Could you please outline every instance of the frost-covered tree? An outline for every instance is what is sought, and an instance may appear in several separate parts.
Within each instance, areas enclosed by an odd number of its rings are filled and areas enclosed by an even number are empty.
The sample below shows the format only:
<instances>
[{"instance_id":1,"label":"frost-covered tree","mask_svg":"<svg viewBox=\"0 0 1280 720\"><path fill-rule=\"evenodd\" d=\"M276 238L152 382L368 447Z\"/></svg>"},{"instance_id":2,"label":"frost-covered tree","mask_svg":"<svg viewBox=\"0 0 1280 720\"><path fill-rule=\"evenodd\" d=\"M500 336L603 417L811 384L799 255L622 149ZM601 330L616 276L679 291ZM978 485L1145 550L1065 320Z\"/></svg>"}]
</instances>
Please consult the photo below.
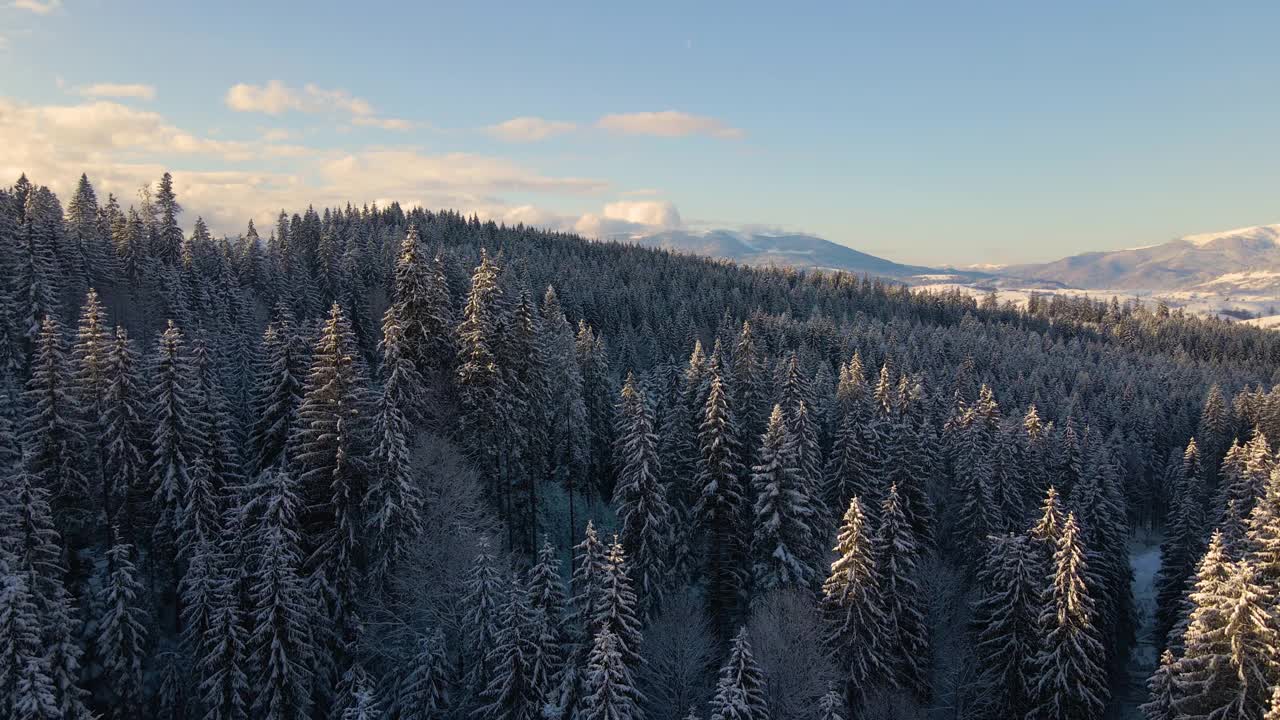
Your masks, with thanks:
<instances>
[{"instance_id":1,"label":"frost-covered tree","mask_svg":"<svg viewBox=\"0 0 1280 720\"><path fill-rule=\"evenodd\" d=\"M99 591L99 603L104 610L99 620L96 644L112 696L111 705L115 717L126 718L137 717L142 711L144 699L143 661L147 656L148 634L148 616L143 604L145 593L138 571L132 559L133 547L122 543L109 548L106 558L108 567L106 580Z\"/></svg>"},{"instance_id":2,"label":"frost-covered tree","mask_svg":"<svg viewBox=\"0 0 1280 720\"><path fill-rule=\"evenodd\" d=\"M815 583L816 571L810 561L810 549L814 542L816 517L797 450L797 441L785 421L781 406L775 404L763 437L751 480L754 496L754 534L751 545L753 560L753 588L757 593L787 588L811 588Z\"/></svg>"},{"instance_id":3,"label":"frost-covered tree","mask_svg":"<svg viewBox=\"0 0 1280 720\"><path fill-rule=\"evenodd\" d=\"M429 258L417 225L410 225L396 258L394 275L393 308L402 328L405 355L425 378L436 383L441 382L452 372L455 354L453 306L444 272L443 258L437 254L433 259Z\"/></svg>"},{"instance_id":4,"label":"frost-covered tree","mask_svg":"<svg viewBox=\"0 0 1280 720\"><path fill-rule=\"evenodd\" d=\"M914 532L903 510L896 485L891 485L881 508L880 524L874 537L872 551L876 564L877 579L885 615L885 631L882 652L883 662L890 668L890 680L897 686L924 698L930 694L925 672L929 662L930 648L924 617L922 597L917 576L917 566L920 552Z\"/></svg>"},{"instance_id":5,"label":"frost-covered tree","mask_svg":"<svg viewBox=\"0 0 1280 720\"><path fill-rule=\"evenodd\" d=\"M394 716L402 720L432 720L445 714L450 706L450 667L443 633L438 633L432 637L420 639L416 655L410 664L399 691L393 710Z\"/></svg>"},{"instance_id":6,"label":"frost-covered tree","mask_svg":"<svg viewBox=\"0 0 1280 720\"><path fill-rule=\"evenodd\" d=\"M855 706L862 695L875 680L890 677L889 666L885 656L887 626L873 551L873 536L860 499L855 495L850 501L838 533L830 575L823 585L821 605L828 629L828 646L845 674L845 695L851 706Z\"/></svg>"},{"instance_id":7,"label":"frost-covered tree","mask_svg":"<svg viewBox=\"0 0 1280 720\"><path fill-rule=\"evenodd\" d=\"M642 639L637 609L637 597L631 583L628 562L622 545L616 537L609 547L601 569L599 592L592 620L593 631L597 634L603 629L608 629L616 641L616 649L633 674L642 662L639 653Z\"/></svg>"},{"instance_id":8,"label":"frost-covered tree","mask_svg":"<svg viewBox=\"0 0 1280 720\"><path fill-rule=\"evenodd\" d=\"M402 557L409 543L420 531L423 498L410 456L413 428L410 420L420 414L418 395L422 380L405 351L401 328L394 304L385 313L383 323L383 386L375 405L373 423L373 469L363 503L373 537L370 541L370 570L374 577L383 577Z\"/></svg>"},{"instance_id":9,"label":"frost-covered tree","mask_svg":"<svg viewBox=\"0 0 1280 720\"><path fill-rule=\"evenodd\" d=\"M701 453L696 484L702 491L693 511L706 532L708 545L707 562L708 602L711 613L723 629L740 601L745 583L746 542L744 524L748 507L743 486L743 469L738 429L729 402L728 392L719 376L713 374L699 433Z\"/></svg>"},{"instance_id":10,"label":"frost-covered tree","mask_svg":"<svg viewBox=\"0 0 1280 720\"><path fill-rule=\"evenodd\" d=\"M312 699L312 678L320 649L315 642L314 630L319 620L314 598L301 575L302 561L298 526L302 503L293 479L282 469L266 472L260 482L263 487L263 507L252 533L253 545L257 551L250 592L252 625L253 630L248 643L251 716L281 720L300 720L309 716Z\"/></svg>"},{"instance_id":11,"label":"frost-covered tree","mask_svg":"<svg viewBox=\"0 0 1280 720\"><path fill-rule=\"evenodd\" d=\"M489 684L493 675L493 664L488 652L501 632L499 621L500 608L504 595L503 581L494 557L489 548L488 541L484 539L478 549L465 582L465 591L461 599L464 612L464 635L467 651L464 655L466 662L464 670L468 687L475 693L481 693Z\"/></svg>"},{"instance_id":12,"label":"frost-covered tree","mask_svg":"<svg viewBox=\"0 0 1280 720\"><path fill-rule=\"evenodd\" d=\"M1042 566L1030 539L1019 534L992 537L978 576L979 595L973 609L973 624L976 636L975 650L980 689L996 717L1024 717L1029 711L1030 687L1038 669L1034 663L1040 640L1039 616L1041 611L1040 589L1043 583Z\"/></svg>"},{"instance_id":13,"label":"frost-covered tree","mask_svg":"<svg viewBox=\"0 0 1280 720\"><path fill-rule=\"evenodd\" d=\"M657 437L653 429L653 414L642 390L637 385L634 377L629 373L621 394L615 452L617 480L614 490L614 501L619 519L621 544L630 549L628 563L644 613L660 604L663 589L670 581L666 576L672 528L672 511L666 500L666 490L660 479Z\"/></svg>"},{"instance_id":14,"label":"frost-covered tree","mask_svg":"<svg viewBox=\"0 0 1280 720\"><path fill-rule=\"evenodd\" d=\"M84 470L86 466L86 444L81 413L75 398L60 325L50 315L42 321L30 376L22 396L26 411L23 426L22 441L25 448L27 469L41 486L48 491L61 527L64 531L82 527L86 521L87 504L99 496L92 493Z\"/></svg>"},{"instance_id":15,"label":"frost-covered tree","mask_svg":"<svg viewBox=\"0 0 1280 720\"><path fill-rule=\"evenodd\" d=\"M595 636L583 676L584 691L580 705L573 716L575 720L643 720L644 714L640 706L642 699L636 689L631 670L624 658L617 638L606 626Z\"/></svg>"},{"instance_id":16,"label":"frost-covered tree","mask_svg":"<svg viewBox=\"0 0 1280 720\"><path fill-rule=\"evenodd\" d=\"M137 506L148 485L148 456L151 440L145 420L148 416L146 396L139 383L137 354L124 328L117 327L106 362L107 388L103 402L102 435L103 461L103 478L107 485L106 512L119 526L126 537L133 537L135 532Z\"/></svg>"},{"instance_id":17,"label":"frost-covered tree","mask_svg":"<svg viewBox=\"0 0 1280 720\"><path fill-rule=\"evenodd\" d=\"M205 429L198 411L197 383L183 334L172 320L158 339L158 346L149 371L151 383L150 412L154 422L151 439L151 486L156 542L168 552L175 553L182 546L184 534L195 531L206 541L212 538L208 528L189 523L193 519L198 523L208 519L205 515L189 518L186 512L194 478L201 478L201 485L208 470L202 453ZM193 537L188 540L194 542L199 538Z\"/></svg>"},{"instance_id":18,"label":"frost-covered tree","mask_svg":"<svg viewBox=\"0 0 1280 720\"><path fill-rule=\"evenodd\" d=\"M1280 678L1275 655L1277 645L1280 641L1273 619L1274 602L1259 582L1256 569L1247 561L1227 564L1225 581L1207 561L1202 564L1195 588L1189 596L1192 607L1183 640L1184 651L1172 666L1173 703L1181 717L1194 718L1238 717L1259 719L1267 709L1272 688ZM1220 536L1215 533L1210 552L1220 547Z\"/></svg>"},{"instance_id":19,"label":"frost-covered tree","mask_svg":"<svg viewBox=\"0 0 1280 720\"><path fill-rule=\"evenodd\" d=\"M765 698L765 679L753 656L745 626L737 634L731 643L728 657L721 669L715 693L709 705L711 720L768 720L769 714Z\"/></svg>"},{"instance_id":20,"label":"frost-covered tree","mask_svg":"<svg viewBox=\"0 0 1280 720\"><path fill-rule=\"evenodd\" d=\"M1033 709L1028 717L1064 720L1101 718L1108 698L1104 660L1105 652L1097 632L1094 604L1085 580L1088 570L1079 530L1074 514L1068 514L1062 526L1055 553L1052 573L1047 577L1038 624L1041 642L1035 657L1036 674L1031 694Z\"/></svg>"},{"instance_id":21,"label":"frost-covered tree","mask_svg":"<svg viewBox=\"0 0 1280 720\"><path fill-rule=\"evenodd\" d=\"M534 720L540 716L541 706L540 687L534 676L534 660L537 654L536 614L529 602L529 594L517 573L513 575L506 589L502 608L498 614L498 631L490 646L486 648L487 656L486 663L490 668L488 682L480 694L479 704L472 714L477 718L493 718L497 720Z\"/></svg>"},{"instance_id":22,"label":"frost-covered tree","mask_svg":"<svg viewBox=\"0 0 1280 720\"><path fill-rule=\"evenodd\" d=\"M1148 681L1148 702L1144 703L1140 708L1147 720L1178 720L1178 714L1173 702L1173 673L1174 657L1170 649L1165 649L1162 653L1156 670Z\"/></svg>"},{"instance_id":23,"label":"frost-covered tree","mask_svg":"<svg viewBox=\"0 0 1280 720\"><path fill-rule=\"evenodd\" d=\"M504 463L507 459L505 434L501 430L512 416L511 397L508 391L504 369L498 365L504 296L501 281L502 268L485 252L473 275L462 319L457 329L458 345L458 365L455 381L461 411L458 419L461 433L479 465L489 477L488 490L492 501L505 508L508 497Z\"/></svg>"},{"instance_id":24,"label":"frost-covered tree","mask_svg":"<svg viewBox=\"0 0 1280 720\"><path fill-rule=\"evenodd\" d=\"M305 353L300 346L301 340L295 327L291 310L282 305L277 308L277 319L268 325L263 335L260 355L261 360L254 379L253 402L255 421L250 432L250 446L253 452L251 467L256 473L272 467L285 449L302 399L306 376Z\"/></svg>"}]
</instances>

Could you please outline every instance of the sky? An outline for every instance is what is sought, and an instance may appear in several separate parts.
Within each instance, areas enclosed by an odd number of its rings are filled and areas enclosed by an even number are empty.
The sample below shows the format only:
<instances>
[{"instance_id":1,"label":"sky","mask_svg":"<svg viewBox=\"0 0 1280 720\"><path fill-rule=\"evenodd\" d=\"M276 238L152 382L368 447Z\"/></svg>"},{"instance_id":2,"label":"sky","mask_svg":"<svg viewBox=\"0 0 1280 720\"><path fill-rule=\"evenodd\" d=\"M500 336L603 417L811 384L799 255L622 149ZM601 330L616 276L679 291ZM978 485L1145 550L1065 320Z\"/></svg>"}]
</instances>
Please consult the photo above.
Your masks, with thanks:
<instances>
[{"instance_id":1,"label":"sky","mask_svg":"<svg viewBox=\"0 0 1280 720\"><path fill-rule=\"evenodd\" d=\"M171 170L188 225L202 215L217 232L240 233L249 219L269 225L281 208L396 201L601 236L675 229L729 228L810 233L900 262L943 264L1030 262L1083 252L1148 245L1192 233L1280 222L1280 57L1275 40L1280 2L837 2L404 2L188 2L146 3L123 0L0 0L0 182L13 182L20 172L64 195L84 171L100 193L135 202L139 188Z\"/></svg>"}]
</instances>

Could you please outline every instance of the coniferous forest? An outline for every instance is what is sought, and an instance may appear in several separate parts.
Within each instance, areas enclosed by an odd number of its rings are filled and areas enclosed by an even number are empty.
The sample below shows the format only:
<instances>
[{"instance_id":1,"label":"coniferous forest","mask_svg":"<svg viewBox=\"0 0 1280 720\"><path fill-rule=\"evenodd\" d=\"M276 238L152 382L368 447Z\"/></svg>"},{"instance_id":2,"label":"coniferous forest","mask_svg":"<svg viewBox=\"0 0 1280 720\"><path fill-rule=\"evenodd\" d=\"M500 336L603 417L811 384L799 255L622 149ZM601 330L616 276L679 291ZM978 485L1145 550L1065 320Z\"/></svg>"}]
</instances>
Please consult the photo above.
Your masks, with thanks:
<instances>
[{"instance_id":1,"label":"coniferous forest","mask_svg":"<svg viewBox=\"0 0 1280 720\"><path fill-rule=\"evenodd\" d=\"M1280 334L1135 303L1043 296L1019 307L840 274L759 269L397 206L282 209L275 224L220 238L183 210L168 174L131 200L97 195L87 177L65 198L24 177L0 193L0 710L3 718L662 720L1046 719L1263 720L1280 714ZM1134 548L1158 542L1159 567L1150 588L1135 580Z\"/></svg>"}]
</instances>

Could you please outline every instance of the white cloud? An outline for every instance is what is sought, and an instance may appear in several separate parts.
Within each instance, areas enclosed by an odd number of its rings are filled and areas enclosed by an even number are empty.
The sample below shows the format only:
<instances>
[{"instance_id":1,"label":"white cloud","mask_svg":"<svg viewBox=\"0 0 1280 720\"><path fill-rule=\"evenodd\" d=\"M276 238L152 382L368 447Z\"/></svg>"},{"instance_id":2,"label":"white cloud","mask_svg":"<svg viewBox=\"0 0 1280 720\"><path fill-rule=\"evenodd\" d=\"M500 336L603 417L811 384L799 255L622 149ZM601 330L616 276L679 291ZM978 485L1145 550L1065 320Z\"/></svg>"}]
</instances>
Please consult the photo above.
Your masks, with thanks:
<instances>
[{"instance_id":1,"label":"white cloud","mask_svg":"<svg viewBox=\"0 0 1280 720\"><path fill-rule=\"evenodd\" d=\"M542 118L526 116L511 119L501 123L487 127L485 131L492 136L508 142L534 142L544 140L554 136L572 132L577 126L570 122L546 120Z\"/></svg>"},{"instance_id":2,"label":"white cloud","mask_svg":"<svg viewBox=\"0 0 1280 720\"><path fill-rule=\"evenodd\" d=\"M142 84L99 83L83 87L78 89L78 93L86 97L99 98L129 98L145 100L153 100L157 94L154 86Z\"/></svg>"},{"instance_id":3,"label":"white cloud","mask_svg":"<svg viewBox=\"0 0 1280 720\"><path fill-rule=\"evenodd\" d=\"M432 208L451 208L498 220L569 229L575 220L525 206L523 210L502 199L504 194L590 195L607 189L607 183L597 179L547 175L504 158L464 153L426 153L416 148L366 148L338 151L287 143L289 135L267 131L254 140L222 140L180 128L160 114L107 101L51 106L30 105L0 96L0 169L0 179L10 182L24 172L35 182L49 185L62 196L72 192L80 173L87 173L101 197L114 192L125 206L135 201L137 189L170 170L185 209L185 225L203 215L215 232L239 232L250 218L269 225L282 207L292 211L313 204L318 207L391 199Z\"/></svg>"},{"instance_id":4,"label":"white cloud","mask_svg":"<svg viewBox=\"0 0 1280 720\"><path fill-rule=\"evenodd\" d=\"M573 225L574 231L589 237L603 238L656 232L660 230L675 229L683 226L683 222L676 207L668 201L617 201L606 204L600 214L588 213L581 216Z\"/></svg>"},{"instance_id":5,"label":"white cloud","mask_svg":"<svg viewBox=\"0 0 1280 720\"><path fill-rule=\"evenodd\" d=\"M279 115L287 111L307 113L337 113L349 115L354 124L393 130L405 130L413 128L413 123L404 119L379 117L369 102L342 89L328 89L309 83L301 88L290 87L278 80L272 80L264 85L238 83L228 90L224 99L227 106L238 112L258 112L273 115Z\"/></svg>"},{"instance_id":6,"label":"white cloud","mask_svg":"<svg viewBox=\"0 0 1280 720\"><path fill-rule=\"evenodd\" d=\"M10 5L12 8L29 11L41 15L47 15L61 8L62 4L62 0L14 0Z\"/></svg>"},{"instance_id":7,"label":"white cloud","mask_svg":"<svg viewBox=\"0 0 1280 720\"><path fill-rule=\"evenodd\" d=\"M3 35L0 35L0 52L7 50L9 42L7 37Z\"/></svg>"},{"instance_id":8,"label":"white cloud","mask_svg":"<svg viewBox=\"0 0 1280 720\"><path fill-rule=\"evenodd\" d=\"M743 131L714 118L690 114L673 110L657 112L643 112L605 115L597 121L597 127L612 132L633 135L646 135L662 137L681 137L693 135L703 135L727 139L740 139L746 135Z\"/></svg>"}]
</instances>

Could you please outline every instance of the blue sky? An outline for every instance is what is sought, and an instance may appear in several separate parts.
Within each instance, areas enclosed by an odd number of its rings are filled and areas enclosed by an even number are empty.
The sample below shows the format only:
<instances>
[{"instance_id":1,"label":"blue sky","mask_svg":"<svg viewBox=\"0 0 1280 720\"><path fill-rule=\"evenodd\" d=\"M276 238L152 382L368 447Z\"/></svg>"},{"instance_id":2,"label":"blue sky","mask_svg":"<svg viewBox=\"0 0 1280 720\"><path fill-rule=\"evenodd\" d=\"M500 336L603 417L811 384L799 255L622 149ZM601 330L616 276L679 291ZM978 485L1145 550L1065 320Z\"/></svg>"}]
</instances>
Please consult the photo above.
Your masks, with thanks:
<instances>
[{"instance_id":1,"label":"blue sky","mask_svg":"<svg viewBox=\"0 0 1280 720\"><path fill-rule=\"evenodd\" d=\"M131 201L140 185L171 168L189 215L204 214L219 231L237 232L248 218L269 218L281 206L398 200L601 234L680 226L692 228L760 226L812 233L895 260L926 263L1015 262L1159 242L1183 234L1280 221L1280 58L1274 38L1280 11L1277 3L1130 2L1122 3L506 3L310 3L305 10L264 2L158 3L94 0L0 0L0 171L66 189L84 169L99 188Z\"/></svg>"}]
</instances>

